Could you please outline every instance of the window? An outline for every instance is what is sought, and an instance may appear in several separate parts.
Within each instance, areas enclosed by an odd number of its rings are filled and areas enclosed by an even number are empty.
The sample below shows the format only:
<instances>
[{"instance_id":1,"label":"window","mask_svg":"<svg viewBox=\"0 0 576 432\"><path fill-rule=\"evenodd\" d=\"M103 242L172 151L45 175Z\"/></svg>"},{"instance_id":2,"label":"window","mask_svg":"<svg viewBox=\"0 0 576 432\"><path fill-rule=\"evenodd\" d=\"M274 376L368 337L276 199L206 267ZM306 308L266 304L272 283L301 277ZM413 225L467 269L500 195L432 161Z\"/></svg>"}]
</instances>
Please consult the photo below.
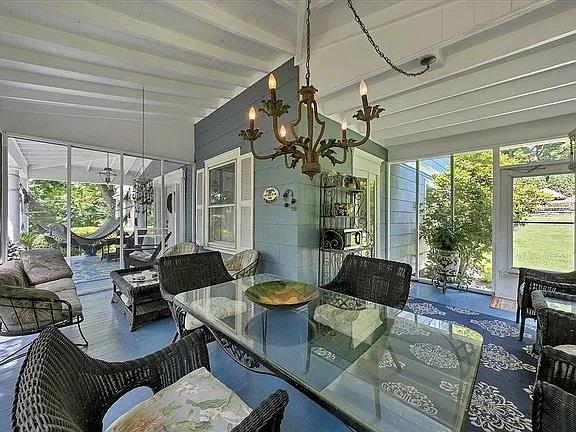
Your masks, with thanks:
<instances>
[{"instance_id":1,"label":"window","mask_svg":"<svg viewBox=\"0 0 576 432\"><path fill-rule=\"evenodd\" d=\"M203 169L197 170L196 179L196 242L210 249L231 253L253 248L253 166L251 154L240 155L240 149L235 149L205 161Z\"/></svg>"},{"instance_id":2,"label":"window","mask_svg":"<svg viewBox=\"0 0 576 432\"><path fill-rule=\"evenodd\" d=\"M209 170L208 183L209 190L208 203L209 233L208 243L218 242L223 243L229 247L235 248L236 238L235 234L236 196L235 188L236 178L236 164L232 163L220 167L214 168Z\"/></svg>"}]
</instances>

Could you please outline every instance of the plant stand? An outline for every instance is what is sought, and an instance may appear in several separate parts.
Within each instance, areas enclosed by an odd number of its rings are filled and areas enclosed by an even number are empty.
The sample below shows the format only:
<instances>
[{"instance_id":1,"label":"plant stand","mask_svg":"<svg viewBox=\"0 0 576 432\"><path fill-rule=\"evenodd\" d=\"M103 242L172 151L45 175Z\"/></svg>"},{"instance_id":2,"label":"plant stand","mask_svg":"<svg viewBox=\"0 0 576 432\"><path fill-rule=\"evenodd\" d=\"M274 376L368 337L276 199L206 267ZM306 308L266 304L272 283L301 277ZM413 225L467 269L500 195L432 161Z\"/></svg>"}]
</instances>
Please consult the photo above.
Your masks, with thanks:
<instances>
[{"instance_id":1,"label":"plant stand","mask_svg":"<svg viewBox=\"0 0 576 432\"><path fill-rule=\"evenodd\" d=\"M443 294L446 294L447 285L451 283L456 284L455 288L460 291L468 291L469 287L467 282L463 280L460 276L445 272L437 272L431 281L434 287L442 287Z\"/></svg>"}]
</instances>

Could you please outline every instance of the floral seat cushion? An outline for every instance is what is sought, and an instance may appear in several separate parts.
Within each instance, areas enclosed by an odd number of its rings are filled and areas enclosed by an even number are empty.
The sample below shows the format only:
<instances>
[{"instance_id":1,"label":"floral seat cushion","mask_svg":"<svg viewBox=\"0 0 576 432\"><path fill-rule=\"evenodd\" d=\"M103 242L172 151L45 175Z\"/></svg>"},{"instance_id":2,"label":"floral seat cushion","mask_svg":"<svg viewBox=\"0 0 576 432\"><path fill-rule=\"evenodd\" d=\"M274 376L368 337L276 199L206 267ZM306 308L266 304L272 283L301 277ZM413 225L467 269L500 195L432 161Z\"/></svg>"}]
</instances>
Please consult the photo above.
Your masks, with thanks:
<instances>
[{"instance_id":1,"label":"floral seat cushion","mask_svg":"<svg viewBox=\"0 0 576 432\"><path fill-rule=\"evenodd\" d=\"M177 431L195 431L228 432L250 414L251 410L235 393L218 380L207 370L203 367L188 374L175 383L165 388L149 399L142 402L120 417L105 432L154 432Z\"/></svg>"},{"instance_id":2,"label":"floral seat cushion","mask_svg":"<svg viewBox=\"0 0 576 432\"><path fill-rule=\"evenodd\" d=\"M139 261L148 261L152 258L152 253L145 251L134 251L129 254L130 258L132 258Z\"/></svg>"},{"instance_id":3,"label":"floral seat cushion","mask_svg":"<svg viewBox=\"0 0 576 432\"><path fill-rule=\"evenodd\" d=\"M215 297L204 300L193 301L190 305L193 309L195 305L200 309L207 311L215 317L219 319L222 319L246 312L246 307L245 303L224 297ZM189 331L203 326L203 323L190 314L188 312L185 317L184 328Z\"/></svg>"}]
</instances>

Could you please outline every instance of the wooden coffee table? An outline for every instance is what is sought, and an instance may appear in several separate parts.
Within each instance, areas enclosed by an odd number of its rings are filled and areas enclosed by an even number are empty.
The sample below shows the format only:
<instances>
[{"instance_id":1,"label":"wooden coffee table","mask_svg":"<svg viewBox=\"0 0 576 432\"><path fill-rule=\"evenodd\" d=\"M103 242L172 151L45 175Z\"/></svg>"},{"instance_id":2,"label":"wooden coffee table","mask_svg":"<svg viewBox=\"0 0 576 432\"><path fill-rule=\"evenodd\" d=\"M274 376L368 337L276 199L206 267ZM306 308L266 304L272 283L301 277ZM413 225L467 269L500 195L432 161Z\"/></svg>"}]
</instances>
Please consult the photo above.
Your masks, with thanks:
<instances>
[{"instance_id":1,"label":"wooden coffee table","mask_svg":"<svg viewBox=\"0 0 576 432\"><path fill-rule=\"evenodd\" d=\"M152 280L138 281L134 281L132 277L140 274L146 270L155 270L154 266L146 266L136 268L113 271L110 274L113 284L113 290L112 303L118 305L128 320L130 325L130 332L147 323L170 315L168 304L160 295L158 278Z\"/></svg>"}]
</instances>

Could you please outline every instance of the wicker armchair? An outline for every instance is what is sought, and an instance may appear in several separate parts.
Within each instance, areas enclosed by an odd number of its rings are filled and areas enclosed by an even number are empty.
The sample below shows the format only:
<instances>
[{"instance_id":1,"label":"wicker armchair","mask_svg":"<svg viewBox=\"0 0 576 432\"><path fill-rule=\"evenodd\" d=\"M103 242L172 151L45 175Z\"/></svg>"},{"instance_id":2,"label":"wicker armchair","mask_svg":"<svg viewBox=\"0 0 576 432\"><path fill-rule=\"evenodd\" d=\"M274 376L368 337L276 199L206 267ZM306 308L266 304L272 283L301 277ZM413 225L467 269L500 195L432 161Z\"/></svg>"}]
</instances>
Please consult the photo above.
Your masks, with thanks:
<instances>
[{"instance_id":1,"label":"wicker armchair","mask_svg":"<svg viewBox=\"0 0 576 432\"><path fill-rule=\"evenodd\" d=\"M539 279L527 276L524 279L523 287L520 293L521 306L520 307L520 325L519 340L522 341L524 333L526 318L537 318L536 311L532 303L532 293L536 291L557 292L569 294L576 294L576 282L572 283L554 282L554 281Z\"/></svg>"},{"instance_id":2,"label":"wicker armchair","mask_svg":"<svg viewBox=\"0 0 576 432\"><path fill-rule=\"evenodd\" d=\"M234 255L225 262L225 266L230 274L235 279L251 276L255 276L259 262L259 251L255 250L245 250Z\"/></svg>"},{"instance_id":3,"label":"wicker armchair","mask_svg":"<svg viewBox=\"0 0 576 432\"><path fill-rule=\"evenodd\" d=\"M571 312L561 311L547 306L546 298L570 301L576 303L576 295L565 294L558 292L532 291L532 303L537 315L538 329L538 333L536 343L534 344L535 352L539 352L541 347L546 345L554 347L561 345L576 345L576 314Z\"/></svg>"},{"instance_id":4,"label":"wicker armchair","mask_svg":"<svg viewBox=\"0 0 576 432\"><path fill-rule=\"evenodd\" d=\"M567 283L576 284L576 271L564 273L540 270L525 268L521 267L519 270L519 274L517 290L517 300L516 323L520 322L521 308L522 308L523 288L524 282L527 277L548 281L562 283Z\"/></svg>"},{"instance_id":5,"label":"wicker armchair","mask_svg":"<svg viewBox=\"0 0 576 432\"><path fill-rule=\"evenodd\" d=\"M193 242L185 242L179 243L174 245L170 247L164 252L163 256L170 256L190 254L194 254L198 253L199 247L197 243Z\"/></svg>"},{"instance_id":6,"label":"wicker armchair","mask_svg":"<svg viewBox=\"0 0 576 432\"><path fill-rule=\"evenodd\" d=\"M175 306L174 302L174 298L177 294L233 280L223 263L220 252L208 252L198 254L169 256L161 257L159 261L159 277L160 291L163 298L168 301L172 315L180 337L187 335L190 331L186 329L186 313Z\"/></svg>"},{"instance_id":7,"label":"wicker armchair","mask_svg":"<svg viewBox=\"0 0 576 432\"><path fill-rule=\"evenodd\" d=\"M403 263L353 255L346 255L340 270L334 279L323 288L399 309L403 309L408 299L412 269L410 265Z\"/></svg>"},{"instance_id":8,"label":"wicker armchair","mask_svg":"<svg viewBox=\"0 0 576 432\"><path fill-rule=\"evenodd\" d=\"M565 346L560 349L544 346L541 353L537 374L537 381L535 386L532 419L534 432L572 432L576 423L576 355L564 351L564 347L572 350L573 346Z\"/></svg>"},{"instance_id":9,"label":"wicker armchair","mask_svg":"<svg viewBox=\"0 0 576 432\"><path fill-rule=\"evenodd\" d=\"M162 350L139 359L123 362L110 363L89 357L74 345L55 328L49 328L42 333L33 344L21 369L16 387L12 413L12 424L14 432L51 431L101 431L103 418L106 412L119 398L132 389L143 386L150 387L155 393L172 384L192 371L202 367L210 369L207 349L201 333L195 333ZM269 397L232 430L236 432L251 431L279 431L284 409L288 401L286 392L279 390Z\"/></svg>"}]
</instances>

